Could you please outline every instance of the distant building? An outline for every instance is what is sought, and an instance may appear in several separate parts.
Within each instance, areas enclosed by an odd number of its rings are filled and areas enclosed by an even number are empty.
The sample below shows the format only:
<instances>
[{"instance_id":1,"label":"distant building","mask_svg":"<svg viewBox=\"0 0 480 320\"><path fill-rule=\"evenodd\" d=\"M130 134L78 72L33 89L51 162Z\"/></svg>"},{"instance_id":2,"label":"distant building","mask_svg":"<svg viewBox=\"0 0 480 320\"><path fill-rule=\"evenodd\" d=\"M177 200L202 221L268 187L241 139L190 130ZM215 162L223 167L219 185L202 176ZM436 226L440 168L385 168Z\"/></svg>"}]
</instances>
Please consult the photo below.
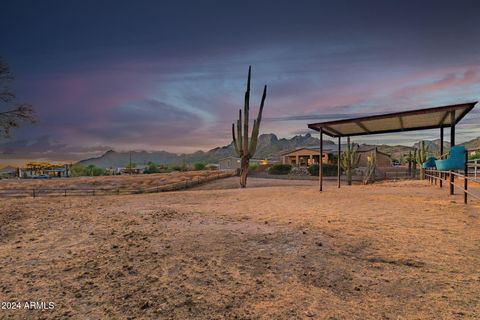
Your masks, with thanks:
<instances>
[{"instance_id":1,"label":"distant building","mask_svg":"<svg viewBox=\"0 0 480 320\"><path fill-rule=\"evenodd\" d=\"M356 152L360 155L358 167L367 167L367 162L368 158L372 153L376 153L376 166L381 172L383 168L392 167L392 161L390 155L387 154L378 150L376 147L372 146L360 146Z\"/></svg>"},{"instance_id":2,"label":"distant building","mask_svg":"<svg viewBox=\"0 0 480 320\"><path fill-rule=\"evenodd\" d=\"M147 168L147 166L145 165L137 165L137 166L133 168L121 167L116 168L115 173L115 174L119 175L126 174L142 174Z\"/></svg>"},{"instance_id":3,"label":"distant building","mask_svg":"<svg viewBox=\"0 0 480 320\"><path fill-rule=\"evenodd\" d=\"M31 162L26 165L26 167L20 168L18 169L17 176L21 178L33 178L41 176L48 177L69 177L71 174L70 169L70 165L66 164L62 165L63 164L54 164L39 162Z\"/></svg>"},{"instance_id":4,"label":"distant building","mask_svg":"<svg viewBox=\"0 0 480 320\"><path fill-rule=\"evenodd\" d=\"M319 147L302 147L282 154L282 163L294 166L306 167L315 164L319 164ZM377 168L388 167L392 166L390 155L377 150L374 146L360 146L357 150L357 152L360 156L358 167L367 167L367 158L372 152L376 152L377 164ZM333 163L334 156L338 156L338 145L324 145L322 161L324 163ZM340 146L342 152L348 147L345 143Z\"/></svg>"},{"instance_id":5,"label":"distant building","mask_svg":"<svg viewBox=\"0 0 480 320\"><path fill-rule=\"evenodd\" d=\"M11 166L7 166L1 169L0 170L0 178L14 178L17 176L18 170L18 169Z\"/></svg>"},{"instance_id":6,"label":"distant building","mask_svg":"<svg viewBox=\"0 0 480 320\"><path fill-rule=\"evenodd\" d=\"M308 166L319 163L319 146L308 146L306 147L301 147L281 154L283 164L289 164L293 166ZM333 159L338 153L338 145L334 144L323 144L323 152L322 163L332 163ZM346 144L341 144L341 152L345 150L347 146Z\"/></svg>"}]
</instances>

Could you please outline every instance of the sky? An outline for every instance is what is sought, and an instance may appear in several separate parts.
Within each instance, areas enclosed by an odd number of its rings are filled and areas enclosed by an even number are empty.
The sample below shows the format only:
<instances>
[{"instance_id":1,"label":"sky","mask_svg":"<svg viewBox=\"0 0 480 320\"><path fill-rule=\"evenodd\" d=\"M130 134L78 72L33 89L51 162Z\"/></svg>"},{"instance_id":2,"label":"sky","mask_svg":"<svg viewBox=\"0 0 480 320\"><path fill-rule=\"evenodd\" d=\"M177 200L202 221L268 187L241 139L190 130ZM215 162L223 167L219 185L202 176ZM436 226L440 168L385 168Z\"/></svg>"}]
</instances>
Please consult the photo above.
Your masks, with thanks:
<instances>
[{"instance_id":1,"label":"sky","mask_svg":"<svg viewBox=\"0 0 480 320\"><path fill-rule=\"evenodd\" d=\"M126 1L120 0L44 1L3 0L1 5L0 34L0 54L9 64L16 77L13 86L19 101L32 103L38 115L37 123L14 130L12 137L0 143L4 157L17 158L25 157L76 160L99 154L107 150L165 150L178 153L209 149L231 143L231 125L243 103L248 66L252 65L252 83L251 118L256 115L263 85L269 86L261 132L288 138L298 134L315 133L307 128L308 123L387 112L407 110L480 100L480 26L478 20L480 1L281 1ZM421 139L438 139L438 131L419 132L359 137L356 142L399 144L411 145ZM457 143L480 136L480 115L474 110L457 126Z\"/></svg>"}]
</instances>

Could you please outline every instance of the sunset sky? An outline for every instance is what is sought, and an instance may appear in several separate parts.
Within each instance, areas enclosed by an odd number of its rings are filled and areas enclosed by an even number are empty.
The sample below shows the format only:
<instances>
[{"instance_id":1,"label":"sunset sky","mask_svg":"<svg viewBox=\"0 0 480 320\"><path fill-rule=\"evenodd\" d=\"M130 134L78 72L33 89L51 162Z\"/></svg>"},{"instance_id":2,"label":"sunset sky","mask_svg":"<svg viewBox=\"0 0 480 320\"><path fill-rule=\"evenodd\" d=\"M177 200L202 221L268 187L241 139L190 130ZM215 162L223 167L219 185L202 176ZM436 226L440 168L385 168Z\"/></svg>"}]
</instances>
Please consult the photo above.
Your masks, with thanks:
<instances>
[{"instance_id":1,"label":"sunset sky","mask_svg":"<svg viewBox=\"0 0 480 320\"><path fill-rule=\"evenodd\" d=\"M7 60L16 76L14 87L19 100L31 103L39 115L39 122L15 130L10 140L2 142L1 150L13 157L26 154L78 160L113 148L117 150L166 150L174 152L190 152L200 149L205 150L230 143L230 126L242 104L248 65L253 67L253 110L256 114L263 84L269 85L261 133L274 133L281 137L307 133L307 123L390 111L394 111L480 100L480 1L145 1L38 1L2 0L0 26L0 56ZM437 130L357 138L359 142L412 144L422 138L437 139ZM480 136L478 112L474 111L457 127L458 142Z\"/></svg>"}]
</instances>

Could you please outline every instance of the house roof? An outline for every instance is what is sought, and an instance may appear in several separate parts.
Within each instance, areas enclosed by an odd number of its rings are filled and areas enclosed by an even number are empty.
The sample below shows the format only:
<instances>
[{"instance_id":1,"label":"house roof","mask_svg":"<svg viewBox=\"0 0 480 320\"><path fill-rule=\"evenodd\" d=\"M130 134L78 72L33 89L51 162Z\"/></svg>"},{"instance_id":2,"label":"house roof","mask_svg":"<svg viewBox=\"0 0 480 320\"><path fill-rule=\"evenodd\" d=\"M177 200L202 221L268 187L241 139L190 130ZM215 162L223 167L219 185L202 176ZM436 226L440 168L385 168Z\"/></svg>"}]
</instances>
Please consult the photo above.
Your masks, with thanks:
<instances>
[{"instance_id":1,"label":"house roof","mask_svg":"<svg viewBox=\"0 0 480 320\"><path fill-rule=\"evenodd\" d=\"M0 169L0 173L11 173L16 172L17 169L15 167L9 166L5 166L7 167L4 167Z\"/></svg>"},{"instance_id":2,"label":"house roof","mask_svg":"<svg viewBox=\"0 0 480 320\"><path fill-rule=\"evenodd\" d=\"M363 153L368 152L374 151L376 148L376 152L387 156L389 157L391 156L387 153L380 151L377 147L373 146L369 146L361 145L357 150L357 152Z\"/></svg>"},{"instance_id":3,"label":"house roof","mask_svg":"<svg viewBox=\"0 0 480 320\"><path fill-rule=\"evenodd\" d=\"M326 134L332 137L338 137L377 134L407 131L431 129L443 127L450 127L457 124L465 115L473 109L477 102L468 102L470 103L459 104L400 112L390 113L364 117L308 124L308 127L317 131L321 130ZM452 120L451 111L455 115Z\"/></svg>"},{"instance_id":4,"label":"house roof","mask_svg":"<svg viewBox=\"0 0 480 320\"><path fill-rule=\"evenodd\" d=\"M283 156L288 155L288 154L302 150L310 150L319 152L319 146L307 146L305 147L300 147L293 150L291 150L284 152L279 155ZM323 148L323 152L338 152L338 145L336 144L330 144L328 145L324 145ZM345 150L347 146L346 144L341 144L341 151Z\"/></svg>"}]
</instances>

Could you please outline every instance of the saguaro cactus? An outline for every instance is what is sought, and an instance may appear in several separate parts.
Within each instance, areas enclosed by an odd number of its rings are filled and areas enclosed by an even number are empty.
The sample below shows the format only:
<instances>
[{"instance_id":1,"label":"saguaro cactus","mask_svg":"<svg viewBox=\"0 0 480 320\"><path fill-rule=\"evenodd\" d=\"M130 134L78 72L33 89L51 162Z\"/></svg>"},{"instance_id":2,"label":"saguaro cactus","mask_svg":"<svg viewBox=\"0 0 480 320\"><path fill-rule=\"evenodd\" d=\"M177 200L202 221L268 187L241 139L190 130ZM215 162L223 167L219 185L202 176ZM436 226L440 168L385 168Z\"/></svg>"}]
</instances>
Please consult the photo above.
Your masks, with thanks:
<instances>
[{"instance_id":1,"label":"saguaro cactus","mask_svg":"<svg viewBox=\"0 0 480 320\"><path fill-rule=\"evenodd\" d=\"M376 160L377 149L375 147L375 149L367 158L367 167L364 178L363 183L367 184L374 181L375 180Z\"/></svg>"},{"instance_id":2,"label":"saguaro cactus","mask_svg":"<svg viewBox=\"0 0 480 320\"><path fill-rule=\"evenodd\" d=\"M406 159L406 160L408 164L408 176L410 176L411 178L412 172L412 153L410 150L409 153Z\"/></svg>"},{"instance_id":3,"label":"saguaro cactus","mask_svg":"<svg viewBox=\"0 0 480 320\"><path fill-rule=\"evenodd\" d=\"M247 83L247 89L245 93L243 116L242 120L242 109L239 110L239 116L235 127L235 123L232 124L232 132L233 142L236 153L241 160L240 173L240 185L243 189L246 187L249 165L249 161L253 156L255 154L258 140L260 126L264 104L266 97L267 87L265 84L257 118L253 123L253 127L250 139L249 136L249 111L250 93L251 71L251 67L249 67Z\"/></svg>"},{"instance_id":4,"label":"saguaro cactus","mask_svg":"<svg viewBox=\"0 0 480 320\"><path fill-rule=\"evenodd\" d=\"M416 178L417 172L417 149L414 149L412 160L412 170L413 178Z\"/></svg>"},{"instance_id":5,"label":"saguaro cactus","mask_svg":"<svg viewBox=\"0 0 480 320\"><path fill-rule=\"evenodd\" d=\"M360 157L359 153L358 155L357 153L358 145L352 145L350 142L350 137L347 137L347 150L342 153L341 156L340 160L340 164L342 168L345 172L347 177L347 181L348 185L352 185L352 170L357 167Z\"/></svg>"},{"instance_id":6,"label":"saguaro cactus","mask_svg":"<svg viewBox=\"0 0 480 320\"><path fill-rule=\"evenodd\" d=\"M423 140L421 141L420 141L418 150L416 156L416 162L419 164L420 168L420 179L422 179L422 181L425 177L425 171L422 165L427 159L427 149Z\"/></svg>"}]
</instances>

